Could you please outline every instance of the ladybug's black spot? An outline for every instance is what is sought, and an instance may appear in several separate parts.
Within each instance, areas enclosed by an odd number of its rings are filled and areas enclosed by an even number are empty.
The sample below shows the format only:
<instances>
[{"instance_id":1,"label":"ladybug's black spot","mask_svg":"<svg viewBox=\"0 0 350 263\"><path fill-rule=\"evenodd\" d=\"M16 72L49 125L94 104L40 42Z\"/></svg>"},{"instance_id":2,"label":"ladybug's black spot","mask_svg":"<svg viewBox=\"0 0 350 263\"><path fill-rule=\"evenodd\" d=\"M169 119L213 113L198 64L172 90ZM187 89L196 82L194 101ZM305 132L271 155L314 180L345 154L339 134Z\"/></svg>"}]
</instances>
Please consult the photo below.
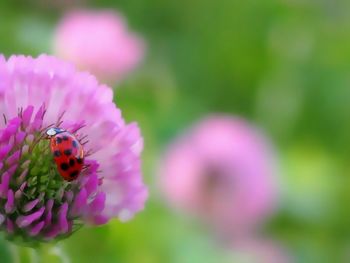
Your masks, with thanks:
<instances>
[{"instance_id":1,"label":"ladybug's black spot","mask_svg":"<svg viewBox=\"0 0 350 263\"><path fill-rule=\"evenodd\" d=\"M72 157L69 161L69 164L72 168L75 164L75 161Z\"/></svg>"},{"instance_id":2,"label":"ladybug's black spot","mask_svg":"<svg viewBox=\"0 0 350 263\"><path fill-rule=\"evenodd\" d=\"M78 146L78 144L76 140L73 140L72 142L72 146L75 148L79 147Z\"/></svg>"},{"instance_id":3,"label":"ladybug's black spot","mask_svg":"<svg viewBox=\"0 0 350 263\"><path fill-rule=\"evenodd\" d=\"M63 171L67 171L69 169L69 165L66 163L61 163L61 165L60 166Z\"/></svg>"},{"instance_id":4,"label":"ladybug's black spot","mask_svg":"<svg viewBox=\"0 0 350 263\"><path fill-rule=\"evenodd\" d=\"M63 136L62 138L64 141L68 141L69 138L67 136Z\"/></svg>"},{"instance_id":5,"label":"ladybug's black spot","mask_svg":"<svg viewBox=\"0 0 350 263\"><path fill-rule=\"evenodd\" d=\"M70 177L73 178L79 175L79 171L76 170L74 171L71 173L70 172Z\"/></svg>"},{"instance_id":6,"label":"ladybug's black spot","mask_svg":"<svg viewBox=\"0 0 350 263\"><path fill-rule=\"evenodd\" d=\"M62 143L62 139L59 137L57 137L56 140L57 144L58 144Z\"/></svg>"},{"instance_id":7,"label":"ladybug's black spot","mask_svg":"<svg viewBox=\"0 0 350 263\"><path fill-rule=\"evenodd\" d=\"M53 154L54 154L55 157L57 157L61 156L61 154L59 150L55 150Z\"/></svg>"},{"instance_id":8,"label":"ladybug's black spot","mask_svg":"<svg viewBox=\"0 0 350 263\"><path fill-rule=\"evenodd\" d=\"M76 161L80 164L84 163L83 162L83 159L81 158L77 158Z\"/></svg>"},{"instance_id":9,"label":"ladybug's black spot","mask_svg":"<svg viewBox=\"0 0 350 263\"><path fill-rule=\"evenodd\" d=\"M66 149L65 148L64 153L66 156L70 156L72 154L72 150L70 149Z\"/></svg>"}]
</instances>

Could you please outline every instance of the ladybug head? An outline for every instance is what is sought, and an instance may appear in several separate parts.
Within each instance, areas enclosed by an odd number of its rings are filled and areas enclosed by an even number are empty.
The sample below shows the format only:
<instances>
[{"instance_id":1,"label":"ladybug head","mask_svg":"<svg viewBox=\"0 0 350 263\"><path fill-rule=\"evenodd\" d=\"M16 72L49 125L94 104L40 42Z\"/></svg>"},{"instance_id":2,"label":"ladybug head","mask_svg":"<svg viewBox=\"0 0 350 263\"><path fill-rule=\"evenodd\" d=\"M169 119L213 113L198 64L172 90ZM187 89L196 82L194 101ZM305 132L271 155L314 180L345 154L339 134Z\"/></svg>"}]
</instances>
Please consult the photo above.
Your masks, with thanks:
<instances>
[{"instance_id":1,"label":"ladybug head","mask_svg":"<svg viewBox=\"0 0 350 263\"><path fill-rule=\"evenodd\" d=\"M60 128L55 127L53 128L49 128L46 132L46 134L49 138L63 132L64 132L66 131Z\"/></svg>"}]
</instances>

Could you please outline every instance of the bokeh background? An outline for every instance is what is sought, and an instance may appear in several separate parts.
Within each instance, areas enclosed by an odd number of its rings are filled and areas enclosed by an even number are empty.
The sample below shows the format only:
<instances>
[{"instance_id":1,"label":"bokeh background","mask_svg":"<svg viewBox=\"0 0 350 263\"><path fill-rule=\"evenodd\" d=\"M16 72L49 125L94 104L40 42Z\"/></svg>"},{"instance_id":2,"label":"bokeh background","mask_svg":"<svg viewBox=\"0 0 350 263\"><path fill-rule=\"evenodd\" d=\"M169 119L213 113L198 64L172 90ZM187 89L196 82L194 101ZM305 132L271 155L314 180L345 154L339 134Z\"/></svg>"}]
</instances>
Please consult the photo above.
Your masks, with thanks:
<instances>
[{"instance_id":1,"label":"bokeh background","mask_svg":"<svg viewBox=\"0 0 350 263\"><path fill-rule=\"evenodd\" d=\"M17 247L0 238L0 262L29 262L40 256L44 262L172 262L176 263L209 262L251 262L233 248L224 248L206 227L190 217L172 210L162 197L158 184L158 165L168 144L188 127L209 114L224 113L244 118L262 129L276 149L280 167L281 193L279 207L263 227L264 235L278 242L292 262L350 262L350 167L349 163L350 145L350 15L350 2L343 0L330 1L294 0L248 0L244 1L226 0L181 0L173 1L151 0L113 0L67 1L13 0L0 2L0 52L7 56L14 54L38 55L42 53L52 53L52 39L57 23L65 12L78 6L93 9L113 9L123 14L131 30L138 33L146 44L146 55L139 67L125 79L114 86L116 102L127 121L136 121L140 124L145 141L143 164L145 181L149 188L150 196L145 209L130 222L122 223L115 220L104 226L96 228L84 228L54 248L44 248L38 252Z\"/></svg>"}]
</instances>

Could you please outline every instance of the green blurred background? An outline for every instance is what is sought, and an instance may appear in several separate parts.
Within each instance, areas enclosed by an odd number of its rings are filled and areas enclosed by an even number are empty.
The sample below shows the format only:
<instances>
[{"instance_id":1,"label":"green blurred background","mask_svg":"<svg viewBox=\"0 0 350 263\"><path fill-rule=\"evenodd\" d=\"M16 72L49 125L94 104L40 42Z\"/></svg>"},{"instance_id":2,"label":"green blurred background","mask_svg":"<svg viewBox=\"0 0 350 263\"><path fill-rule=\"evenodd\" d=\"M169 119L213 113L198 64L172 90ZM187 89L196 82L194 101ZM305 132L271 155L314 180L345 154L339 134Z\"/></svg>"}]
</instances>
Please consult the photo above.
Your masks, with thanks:
<instances>
[{"instance_id":1,"label":"green blurred background","mask_svg":"<svg viewBox=\"0 0 350 263\"><path fill-rule=\"evenodd\" d=\"M112 8L121 12L128 21L130 28L144 37L147 44L147 55L143 64L116 88L116 101L127 121L139 121L145 140L145 150L143 155L145 180L150 189L150 198L144 211L133 220L124 224L114 221L103 227L83 229L59 245L71 262L172 262L176 263L199 262L242 262L231 251L225 251L215 244L206 228L170 210L162 200L157 187L157 163L167 144L178 134L195 121L212 112L238 115L258 124L272 140L280 155L283 188L280 208L265 228L266 233L283 244L296 262L350 262L350 162L350 121L348 117L350 110L350 2L345 0L243 0L179 0L175 1L153 0L93 0L84 2L89 8ZM51 52L51 41L55 25L65 11L57 1L12 0L0 2L0 52L8 56L15 53L34 55ZM34 252L29 249L19 249L0 239L0 262L25 261ZM40 253L45 262L62 262L50 254L47 247Z\"/></svg>"}]
</instances>

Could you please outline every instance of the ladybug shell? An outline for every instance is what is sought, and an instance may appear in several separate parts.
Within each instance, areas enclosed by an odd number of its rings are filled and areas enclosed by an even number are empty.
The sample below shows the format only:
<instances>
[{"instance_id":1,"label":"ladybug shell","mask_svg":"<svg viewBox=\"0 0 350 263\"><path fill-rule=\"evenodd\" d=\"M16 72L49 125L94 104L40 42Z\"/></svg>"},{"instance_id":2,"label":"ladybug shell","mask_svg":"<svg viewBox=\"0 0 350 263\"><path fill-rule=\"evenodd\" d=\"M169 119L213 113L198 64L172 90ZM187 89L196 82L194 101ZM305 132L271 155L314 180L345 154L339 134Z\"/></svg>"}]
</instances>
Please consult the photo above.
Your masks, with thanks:
<instances>
[{"instance_id":1,"label":"ladybug shell","mask_svg":"<svg viewBox=\"0 0 350 263\"><path fill-rule=\"evenodd\" d=\"M75 180L79 175L82 169L84 161L84 154L83 147L75 137L75 136L68 132L64 131L55 135L50 138L50 147L52 152L54 156L54 160L57 166L58 171L63 178L68 181Z\"/></svg>"}]
</instances>

